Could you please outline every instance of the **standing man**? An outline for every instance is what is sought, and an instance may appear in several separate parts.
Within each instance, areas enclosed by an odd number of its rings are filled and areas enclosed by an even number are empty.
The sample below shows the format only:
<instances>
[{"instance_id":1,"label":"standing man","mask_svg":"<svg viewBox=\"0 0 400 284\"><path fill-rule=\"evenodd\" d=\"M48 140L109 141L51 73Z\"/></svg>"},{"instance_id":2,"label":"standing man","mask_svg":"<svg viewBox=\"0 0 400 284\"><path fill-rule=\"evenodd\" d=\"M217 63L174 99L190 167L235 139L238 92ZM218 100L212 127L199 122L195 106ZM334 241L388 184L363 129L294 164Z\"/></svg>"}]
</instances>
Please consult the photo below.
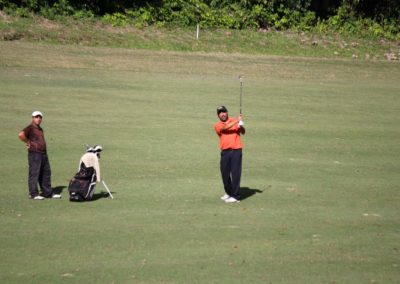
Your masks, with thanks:
<instances>
[{"instance_id":1,"label":"standing man","mask_svg":"<svg viewBox=\"0 0 400 284\"><path fill-rule=\"evenodd\" d=\"M51 185L51 172L43 130L40 126L42 121L43 115L40 111L34 111L32 114L32 122L19 133L19 139L25 143L28 150L29 176L28 178L29 196L31 199L38 200L42 200L45 198L61 198L60 194L54 194ZM39 194L38 185L39 184L41 190L41 194Z\"/></svg>"},{"instance_id":2,"label":"standing man","mask_svg":"<svg viewBox=\"0 0 400 284\"><path fill-rule=\"evenodd\" d=\"M237 118L229 118L228 111L224 105L217 108L217 114L220 120L214 127L216 132L220 139L219 143L221 151L220 169L224 186L225 194L220 198L227 203L231 203L240 202L240 198L239 194L242 164L242 143L240 137L241 134L245 134L245 130L241 114Z\"/></svg>"}]
</instances>

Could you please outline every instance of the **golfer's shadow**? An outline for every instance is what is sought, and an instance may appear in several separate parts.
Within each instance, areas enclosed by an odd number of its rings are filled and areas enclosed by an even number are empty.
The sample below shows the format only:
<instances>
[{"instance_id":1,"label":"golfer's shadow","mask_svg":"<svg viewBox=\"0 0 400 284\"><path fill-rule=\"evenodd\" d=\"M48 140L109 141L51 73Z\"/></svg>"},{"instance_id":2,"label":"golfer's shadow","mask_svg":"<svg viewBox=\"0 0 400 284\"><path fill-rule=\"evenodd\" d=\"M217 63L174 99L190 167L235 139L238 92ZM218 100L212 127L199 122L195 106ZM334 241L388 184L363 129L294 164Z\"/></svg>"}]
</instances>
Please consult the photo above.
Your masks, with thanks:
<instances>
[{"instance_id":1,"label":"golfer's shadow","mask_svg":"<svg viewBox=\"0 0 400 284\"><path fill-rule=\"evenodd\" d=\"M254 189L247 187L241 187L239 191L240 199L243 200L244 200L256 194L257 193L263 193L263 191L258 189Z\"/></svg>"}]
</instances>

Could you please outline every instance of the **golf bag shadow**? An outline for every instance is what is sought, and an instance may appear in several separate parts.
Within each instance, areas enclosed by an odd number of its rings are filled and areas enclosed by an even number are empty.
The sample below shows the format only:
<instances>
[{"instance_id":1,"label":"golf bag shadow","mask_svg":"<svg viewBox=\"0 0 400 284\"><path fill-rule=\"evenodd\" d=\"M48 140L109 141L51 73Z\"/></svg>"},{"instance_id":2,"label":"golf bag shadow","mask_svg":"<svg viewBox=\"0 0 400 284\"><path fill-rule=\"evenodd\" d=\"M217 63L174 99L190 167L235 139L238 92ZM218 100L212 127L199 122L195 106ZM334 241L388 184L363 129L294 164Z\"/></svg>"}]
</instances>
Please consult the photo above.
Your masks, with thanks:
<instances>
[{"instance_id":1,"label":"golf bag shadow","mask_svg":"<svg viewBox=\"0 0 400 284\"><path fill-rule=\"evenodd\" d=\"M79 172L76 173L74 177L70 181L68 189L70 196L70 201L88 201L92 199L95 190L96 182L96 175L95 171L93 167L87 167L82 163L81 163Z\"/></svg>"}]
</instances>

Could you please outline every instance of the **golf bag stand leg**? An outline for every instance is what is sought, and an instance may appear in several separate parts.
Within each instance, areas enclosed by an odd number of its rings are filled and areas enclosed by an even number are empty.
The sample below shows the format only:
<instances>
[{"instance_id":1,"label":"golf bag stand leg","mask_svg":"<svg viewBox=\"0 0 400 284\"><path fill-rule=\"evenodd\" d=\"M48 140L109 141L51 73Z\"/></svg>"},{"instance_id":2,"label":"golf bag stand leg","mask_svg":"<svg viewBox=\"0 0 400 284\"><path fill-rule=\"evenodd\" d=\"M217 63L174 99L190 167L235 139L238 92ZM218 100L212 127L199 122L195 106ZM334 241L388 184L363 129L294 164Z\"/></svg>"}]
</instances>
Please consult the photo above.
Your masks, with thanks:
<instances>
[{"instance_id":1,"label":"golf bag stand leg","mask_svg":"<svg viewBox=\"0 0 400 284\"><path fill-rule=\"evenodd\" d=\"M102 182L103 185L106 189L108 193L111 198L112 200L113 198L113 194L112 196L111 192L108 187L104 181L103 179Z\"/></svg>"}]
</instances>

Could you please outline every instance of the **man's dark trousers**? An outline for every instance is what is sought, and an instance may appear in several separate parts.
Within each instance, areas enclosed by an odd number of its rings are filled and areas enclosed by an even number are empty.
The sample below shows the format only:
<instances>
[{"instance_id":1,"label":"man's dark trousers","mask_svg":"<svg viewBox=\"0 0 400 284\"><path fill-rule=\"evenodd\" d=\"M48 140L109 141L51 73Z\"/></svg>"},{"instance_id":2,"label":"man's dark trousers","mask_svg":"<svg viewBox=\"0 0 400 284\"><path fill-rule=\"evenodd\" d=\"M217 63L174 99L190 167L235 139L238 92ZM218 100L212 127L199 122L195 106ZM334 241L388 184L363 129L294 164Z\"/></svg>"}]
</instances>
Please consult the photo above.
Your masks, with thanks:
<instances>
[{"instance_id":1,"label":"man's dark trousers","mask_svg":"<svg viewBox=\"0 0 400 284\"><path fill-rule=\"evenodd\" d=\"M240 198L239 194L242 164L242 149L229 149L221 151L220 169L225 190L226 194L239 200Z\"/></svg>"},{"instance_id":2,"label":"man's dark trousers","mask_svg":"<svg viewBox=\"0 0 400 284\"><path fill-rule=\"evenodd\" d=\"M51 197L52 193L51 182L51 170L48 157L46 153L32 152L28 152L29 174L28 184L29 188L29 193L32 198L39 195L38 184L39 184L42 191L42 195L45 197Z\"/></svg>"}]
</instances>

